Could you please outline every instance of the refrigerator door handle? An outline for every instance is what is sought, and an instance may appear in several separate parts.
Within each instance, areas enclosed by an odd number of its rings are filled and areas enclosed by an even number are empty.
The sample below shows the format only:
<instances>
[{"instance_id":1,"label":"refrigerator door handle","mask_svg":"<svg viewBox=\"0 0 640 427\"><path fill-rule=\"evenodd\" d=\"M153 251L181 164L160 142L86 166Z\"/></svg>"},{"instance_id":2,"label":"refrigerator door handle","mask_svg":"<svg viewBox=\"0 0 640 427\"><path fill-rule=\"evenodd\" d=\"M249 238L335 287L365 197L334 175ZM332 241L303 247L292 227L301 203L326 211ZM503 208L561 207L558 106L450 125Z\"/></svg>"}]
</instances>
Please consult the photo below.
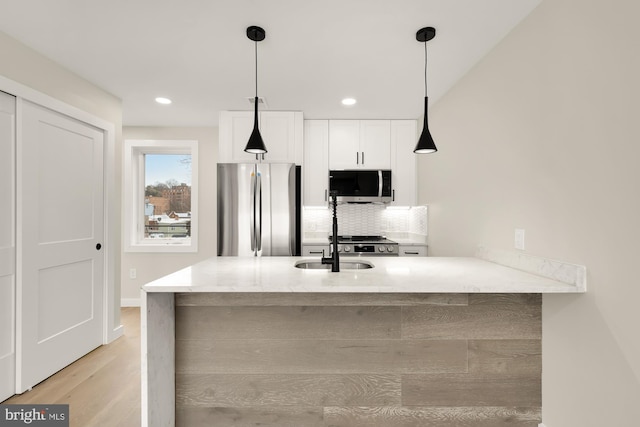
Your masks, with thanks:
<instances>
[{"instance_id":1,"label":"refrigerator door handle","mask_svg":"<svg viewBox=\"0 0 640 427\"><path fill-rule=\"evenodd\" d=\"M256 183L257 181L256 190L257 205L256 212L256 222L255 220L256 228L256 250L258 251L262 250L262 194L261 175L262 174L258 173Z\"/></svg>"},{"instance_id":2,"label":"refrigerator door handle","mask_svg":"<svg viewBox=\"0 0 640 427\"><path fill-rule=\"evenodd\" d=\"M256 220L255 216L256 210L256 184L257 178L255 172L252 172L251 175L250 210L250 235L251 251L255 253L256 247L255 243L256 239L256 227L255 229Z\"/></svg>"}]
</instances>

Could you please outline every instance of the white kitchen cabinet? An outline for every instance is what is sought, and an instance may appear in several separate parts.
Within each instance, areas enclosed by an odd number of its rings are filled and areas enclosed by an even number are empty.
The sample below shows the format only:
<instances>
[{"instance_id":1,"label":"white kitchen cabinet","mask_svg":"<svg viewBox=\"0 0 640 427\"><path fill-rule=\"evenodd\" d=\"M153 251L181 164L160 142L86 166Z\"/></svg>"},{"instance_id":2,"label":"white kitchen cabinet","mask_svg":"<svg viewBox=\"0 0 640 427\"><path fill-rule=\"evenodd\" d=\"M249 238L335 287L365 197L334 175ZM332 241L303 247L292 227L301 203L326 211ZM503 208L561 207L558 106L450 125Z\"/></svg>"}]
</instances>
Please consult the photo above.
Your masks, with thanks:
<instances>
[{"instance_id":1,"label":"white kitchen cabinet","mask_svg":"<svg viewBox=\"0 0 640 427\"><path fill-rule=\"evenodd\" d=\"M427 256L427 249L428 249L427 245L399 245L399 256Z\"/></svg>"},{"instance_id":2,"label":"white kitchen cabinet","mask_svg":"<svg viewBox=\"0 0 640 427\"><path fill-rule=\"evenodd\" d=\"M268 151L265 155L265 161L272 163L293 163L301 165L303 156L303 117L301 112L290 112L269 111L260 113L260 131ZM244 152L244 146L240 149Z\"/></svg>"},{"instance_id":3,"label":"white kitchen cabinet","mask_svg":"<svg viewBox=\"0 0 640 427\"><path fill-rule=\"evenodd\" d=\"M390 132L391 120L362 120L360 123L360 147L362 152L361 163L362 167L368 169L391 169L390 156L391 134Z\"/></svg>"},{"instance_id":4,"label":"white kitchen cabinet","mask_svg":"<svg viewBox=\"0 0 640 427\"><path fill-rule=\"evenodd\" d=\"M390 155L391 139L391 120L329 120L329 169L391 169Z\"/></svg>"},{"instance_id":5,"label":"white kitchen cabinet","mask_svg":"<svg viewBox=\"0 0 640 427\"><path fill-rule=\"evenodd\" d=\"M304 206L326 206L328 201L328 158L329 152L328 147L329 125L328 120L304 120L304 142L303 193Z\"/></svg>"},{"instance_id":6,"label":"white kitchen cabinet","mask_svg":"<svg viewBox=\"0 0 640 427\"><path fill-rule=\"evenodd\" d=\"M416 155L413 151L417 142L417 124L416 120L391 120L391 158L392 180L393 193L392 204L396 206L413 206L417 204L417 180Z\"/></svg>"},{"instance_id":7,"label":"white kitchen cabinet","mask_svg":"<svg viewBox=\"0 0 640 427\"><path fill-rule=\"evenodd\" d=\"M302 164L303 117L301 112L272 111L259 112L259 129L268 151L265 155L258 155L246 153L244 149L253 129L254 111L224 111L220 113L219 130L219 150L218 163L248 163L258 161L270 163L291 163Z\"/></svg>"},{"instance_id":8,"label":"white kitchen cabinet","mask_svg":"<svg viewBox=\"0 0 640 427\"><path fill-rule=\"evenodd\" d=\"M322 245L315 244L311 245L303 244L302 247L302 256L318 256L323 257L323 250L325 256L329 256L330 252L330 244Z\"/></svg>"}]
</instances>

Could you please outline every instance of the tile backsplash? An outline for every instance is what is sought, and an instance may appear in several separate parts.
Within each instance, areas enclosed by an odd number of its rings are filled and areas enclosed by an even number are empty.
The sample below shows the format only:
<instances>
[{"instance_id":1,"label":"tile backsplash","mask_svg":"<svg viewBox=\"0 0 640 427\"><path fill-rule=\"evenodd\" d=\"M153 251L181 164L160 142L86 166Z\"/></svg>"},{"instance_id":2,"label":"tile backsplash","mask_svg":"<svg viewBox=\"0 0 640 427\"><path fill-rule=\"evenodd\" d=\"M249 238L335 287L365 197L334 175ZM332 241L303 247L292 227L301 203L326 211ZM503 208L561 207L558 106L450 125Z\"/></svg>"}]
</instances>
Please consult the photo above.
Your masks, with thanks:
<instances>
[{"instance_id":1,"label":"tile backsplash","mask_svg":"<svg viewBox=\"0 0 640 427\"><path fill-rule=\"evenodd\" d=\"M427 206L415 206L409 209L400 209L388 208L384 205L374 204L342 204L337 207L339 234L344 235L385 235L391 233L406 233L427 236ZM308 233L330 233L332 228L332 209L305 208L303 212L303 232Z\"/></svg>"}]
</instances>

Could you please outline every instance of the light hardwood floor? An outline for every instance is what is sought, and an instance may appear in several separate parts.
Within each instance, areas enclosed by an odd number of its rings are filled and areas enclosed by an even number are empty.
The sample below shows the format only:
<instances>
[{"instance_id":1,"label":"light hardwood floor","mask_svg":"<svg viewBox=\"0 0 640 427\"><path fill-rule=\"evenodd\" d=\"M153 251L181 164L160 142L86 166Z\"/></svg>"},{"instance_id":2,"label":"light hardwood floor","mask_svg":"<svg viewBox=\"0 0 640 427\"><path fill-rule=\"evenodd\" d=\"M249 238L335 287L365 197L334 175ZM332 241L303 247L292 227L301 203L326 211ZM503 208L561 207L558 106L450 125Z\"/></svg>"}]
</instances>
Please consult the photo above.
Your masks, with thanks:
<instances>
[{"instance_id":1,"label":"light hardwood floor","mask_svg":"<svg viewBox=\"0 0 640 427\"><path fill-rule=\"evenodd\" d=\"M109 345L102 346L47 379L22 395L17 395L1 403L10 404L70 404L70 427L112 426L133 427L140 427L140 309L129 307L121 310L121 320L125 330L124 335Z\"/></svg>"}]
</instances>

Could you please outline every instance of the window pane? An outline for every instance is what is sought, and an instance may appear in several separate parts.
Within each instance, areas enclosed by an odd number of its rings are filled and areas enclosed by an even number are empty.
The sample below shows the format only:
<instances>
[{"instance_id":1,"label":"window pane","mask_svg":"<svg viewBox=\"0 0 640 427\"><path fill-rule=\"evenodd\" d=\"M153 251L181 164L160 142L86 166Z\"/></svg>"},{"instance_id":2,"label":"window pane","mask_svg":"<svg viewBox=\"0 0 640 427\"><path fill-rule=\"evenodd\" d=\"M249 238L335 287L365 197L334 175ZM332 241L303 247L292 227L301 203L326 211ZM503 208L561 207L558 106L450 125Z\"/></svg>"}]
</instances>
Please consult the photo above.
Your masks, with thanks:
<instances>
[{"instance_id":1,"label":"window pane","mask_svg":"<svg viewBox=\"0 0 640 427\"><path fill-rule=\"evenodd\" d=\"M144 208L145 228L144 237L152 239L162 238L167 239L190 239L191 233L191 185L192 171L191 167L192 161L191 155L163 154L145 154L145 204Z\"/></svg>"}]
</instances>

